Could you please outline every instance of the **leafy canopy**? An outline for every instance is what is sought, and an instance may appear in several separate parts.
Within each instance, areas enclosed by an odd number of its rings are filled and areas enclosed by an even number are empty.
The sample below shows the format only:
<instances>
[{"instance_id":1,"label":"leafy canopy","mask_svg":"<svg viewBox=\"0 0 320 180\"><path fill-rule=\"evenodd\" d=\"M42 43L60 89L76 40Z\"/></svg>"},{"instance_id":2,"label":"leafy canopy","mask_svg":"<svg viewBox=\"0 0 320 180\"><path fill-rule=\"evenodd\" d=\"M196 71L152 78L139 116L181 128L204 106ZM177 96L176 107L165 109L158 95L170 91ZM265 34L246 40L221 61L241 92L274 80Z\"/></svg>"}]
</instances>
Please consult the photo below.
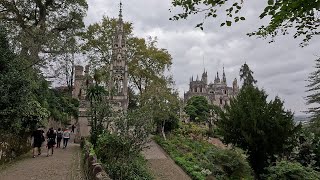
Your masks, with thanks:
<instances>
[{"instance_id":1,"label":"leafy canopy","mask_svg":"<svg viewBox=\"0 0 320 180\"><path fill-rule=\"evenodd\" d=\"M31 66L45 60L44 58L47 53L51 54L54 53L64 51L63 47L60 43L64 41L64 39L68 37L68 33L73 32L77 32L84 27L83 19L86 14L87 8L88 8L86 0L62 0L58 1L50 0L0 0L0 20L10 31L11 41L13 41L20 55L32 62Z\"/></svg>"},{"instance_id":2,"label":"leafy canopy","mask_svg":"<svg viewBox=\"0 0 320 180\"><path fill-rule=\"evenodd\" d=\"M142 94L150 84L156 81L158 82L165 83L166 79L164 74L165 70L169 70L172 63L172 58L166 49L158 48L157 45L157 39L149 37L147 39L135 37L132 32L132 24L128 22L124 22L124 31L127 38L127 48L126 55L128 60L129 78L129 84L132 85L132 88ZM102 67L107 71L108 71L112 55L112 44L113 36L117 26L117 19L105 17L103 17L102 21L91 25L87 28L85 32L81 33L81 36L84 41L82 49L90 59L90 63L97 67Z\"/></svg>"},{"instance_id":3,"label":"leafy canopy","mask_svg":"<svg viewBox=\"0 0 320 180\"><path fill-rule=\"evenodd\" d=\"M319 27L320 23L318 14L320 7L320 2L317 0L264 0L265 6L259 17L261 19L270 19L267 25L263 25L255 31L247 34L250 36L267 37L273 38L278 35L286 35L290 32L294 32L293 38L301 36L303 37L303 41L300 45L306 45L312 37L320 34ZM246 20L244 16L242 16L242 12L246 3L250 3L250 1L240 0L231 1L229 0L172 0L173 7L178 7L182 9L182 12L179 12L170 19L172 20L187 19L190 15L201 14L205 19L210 18L217 18L225 13L225 21L219 26L230 26L234 23ZM195 26L203 29L204 20Z\"/></svg>"},{"instance_id":4,"label":"leafy canopy","mask_svg":"<svg viewBox=\"0 0 320 180\"><path fill-rule=\"evenodd\" d=\"M45 119L49 116L49 111L45 108L45 102L42 102L35 92L39 89L39 84L45 80L33 69L23 70L24 66L26 65L26 61L17 57L9 47L9 44L7 40L5 31L0 28L0 95L1 93L0 102L0 118L1 126L0 128L2 132L8 131L14 133L27 133L31 131Z\"/></svg>"},{"instance_id":5,"label":"leafy canopy","mask_svg":"<svg viewBox=\"0 0 320 180\"><path fill-rule=\"evenodd\" d=\"M206 98L202 96L193 96L187 101L187 105L185 106L185 110L188 115L190 116L190 120L195 121L206 121L209 114L209 106L208 102Z\"/></svg>"}]
</instances>

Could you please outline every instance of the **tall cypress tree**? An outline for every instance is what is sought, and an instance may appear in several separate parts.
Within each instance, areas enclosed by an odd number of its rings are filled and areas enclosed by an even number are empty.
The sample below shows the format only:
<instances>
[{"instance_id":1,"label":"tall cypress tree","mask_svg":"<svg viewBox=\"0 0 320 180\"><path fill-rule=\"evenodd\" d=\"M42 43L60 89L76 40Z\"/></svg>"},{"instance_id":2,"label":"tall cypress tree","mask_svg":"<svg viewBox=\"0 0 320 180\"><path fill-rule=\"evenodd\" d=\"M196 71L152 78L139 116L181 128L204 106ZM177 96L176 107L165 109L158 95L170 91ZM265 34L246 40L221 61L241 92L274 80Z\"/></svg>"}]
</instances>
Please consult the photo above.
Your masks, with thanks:
<instances>
[{"instance_id":1,"label":"tall cypress tree","mask_svg":"<svg viewBox=\"0 0 320 180\"><path fill-rule=\"evenodd\" d=\"M256 81L253 77L253 71L251 71L249 67L246 63L242 65L240 71L240 80L243 80L243 88L244 86L253 85L257 83L257 79Z\"/></svg>"},{"instance_id":2,"label":"tall cypress tree","mask_svg":"<svg viewBox=\"0 0 320 180\"><path fill-rule=\"evenodd\" d=\"M225 110L220 110L219 115L219 119L217 125L225 143L239 147L247 151L249 160L252 167L257 175L263 173L265 167L266 167L276 160L275 155L281 155L285 152L290 150L287 145L291 144L290 139L294 136L298 129L293 122L293 113L284 109L284 103L277 97L273 100L268 102L266 92L253 85L256 81L252 76L252 72L245 63L241 68L241 72L243 75L244 84L236 98L231 100L230 105L226 106Z\"/></svg>"},{"instance_id":3,"label":"tall cypress tree","mask_svg":"<svg viewBox=\"0 0 320 180\"><path fill-rule=\"evenodd\" d=\"M316 61L315 69L317 69L309 75L308 79L309 83L307 86L308 90L306 91L310 93L311 94L306 97L308 106L309 105L311 105L314 107L310 107L308 110L309 112L312 116L311 122L313 123L313 128L318 132L316 133L320 134L320 57L314 61Z\"/></svg>"}]
</instances>

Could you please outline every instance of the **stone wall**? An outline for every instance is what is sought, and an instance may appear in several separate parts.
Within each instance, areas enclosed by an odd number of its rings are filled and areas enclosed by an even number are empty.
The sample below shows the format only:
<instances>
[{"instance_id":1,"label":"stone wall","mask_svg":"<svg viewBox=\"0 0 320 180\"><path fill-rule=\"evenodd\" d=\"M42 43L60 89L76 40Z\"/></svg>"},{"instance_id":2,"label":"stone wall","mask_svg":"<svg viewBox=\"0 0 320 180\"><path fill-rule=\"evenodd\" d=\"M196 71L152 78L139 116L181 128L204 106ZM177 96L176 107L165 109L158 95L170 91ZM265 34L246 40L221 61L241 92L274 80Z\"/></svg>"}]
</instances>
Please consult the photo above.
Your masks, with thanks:
<instances>
[{"instance_id":1,"label":"stone wall","mask_svg":"<svg viewBox=\"0 0 320 180\"><path fill-rule=\"evenodd\" d=\"M3 164L12 160L19 156L24 154L30 151L32 147L31 144L31 140L30 136L26 135L22 136L22 137L17 135L11 134L1 134L0 132L0 164Z\"/></svg>"},{"instance_id":2,"label":"stone wall","mask_svg":"<svg viewBox=\"0 0 320 180\"><path fill-rule=\"evenodd\" d=\"M96 155L91 153L90 150L92 145L90 143L86 143L86 142L83 138L81 141L81 146L83 150L84 154L83 165L83 169L87 179L98 180L111 180L107 174L104 170L102 164L98 162L97 156Z\"/></svg>"}]
</instances>

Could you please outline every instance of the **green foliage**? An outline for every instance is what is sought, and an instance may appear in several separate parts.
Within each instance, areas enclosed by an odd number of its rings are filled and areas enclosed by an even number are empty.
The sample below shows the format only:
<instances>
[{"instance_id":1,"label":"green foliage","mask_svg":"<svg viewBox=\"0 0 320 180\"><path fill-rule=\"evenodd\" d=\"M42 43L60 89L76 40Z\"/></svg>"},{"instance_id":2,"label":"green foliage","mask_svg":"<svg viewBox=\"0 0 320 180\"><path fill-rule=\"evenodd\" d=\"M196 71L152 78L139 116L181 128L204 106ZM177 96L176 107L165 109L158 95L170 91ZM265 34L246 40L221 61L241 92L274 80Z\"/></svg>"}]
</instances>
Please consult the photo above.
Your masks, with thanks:
<instances>
[{"instance_id":1,"label":"green foliage","mask_svg":"<svg viewBox=\"0 0 320 180\"><path fill-rule=\"evenodd\" d=\"M186 113L190 116L190 120L198 122L202 122L207 121L209 113L209 106L208 102L206 98L202 96L194 96L188 100L185 109Z\"/></svg>"},{"instance_id":2,"label":"green foliage","mask_svg":"<svg viewBox=\"0 0 320 180\"><path fill-rule=\"evenodd\" d=\"M86 53L88 56L90 60L93 65L109 65L111 61L112 54L110 50L112 50L112 44L113 36L117 26L117 19L113 18L103 17L101 21L102 22L95 23L88 26L85 32L80 33L82 39L84 40L84 44L82 46L82 51ZM131 36L132 30L132 24L125 22L124 23L124 31L126 36Z\"/></svg>"},{"instance_id":3,"label":"green foliage","mask_svg":"<svg viewBox=\"0 0 320 180\"><path fill-rule=\"evenodd\" d=\"M35 91L38 85L38 80L43 81L42 77L36 74L36 71L32 69L28 69L22 70L27 63L22 59L18 59L15 54L11 51L4 31L0 28L0 95L1 93L0 102L0 111L1 131L7 131L15 133L22 133L29 132L36 128L43 120L49 116L49 112L40 103L37 98Z\"/></svg>"},{"instance_id":4,"label":"green foliage","mask_svg":"<svg viewBox=\"0 0 320 180\"><path fill-rule=\"evenodd\" d=\"M314 169L319 171L320 169L320 137L311 132L308 128L307 128L302 129L302 130L297 138L296 137L297 141L294 145L295 146L293 150L290 155L288 155L289 159L297 162L304 166L313 168Z\"/></svg>"},{"instance_id":5,"label":"green foliage","mask_svg":"<svg viewBox=\"0 0 320 180\"><path fill-rule=\"evenodd\" d=\"M139 150L134 148L138 146L132 146L134 143L134 139L129 139L125 137L115 134L111 134L106 132L100 136L96 150L97 155L101 161L104 165L107 172L111 178L116 180L119 179L126 179L130 180L139 179L152 179L151 175L148 172L146 166L146 162L140 154L139 155L140 151L136 151Z\"/></svg>"},{"instance_id":6,"label":"green foliage","mask_svg":"<svg viewBox=\"0 0 320 180\"><path fill-rule=\"evenodd\" d=\"M243 88L244 86L253 85L257 83L257 79L256 81L253 77L253 71L251 71L249 67L245 62L245 64L241 66L240 73L240 80L243 80Z\"/></svg>"},{"instance_id":7,"label":"green foliage","mask_svg":"<svg viewBox=\"0 0 320 180\"><path fill-rule=\"evenodd\" d=\"M14 37L10 40L14 41L15 49L19 50L19 55L24 58L28 58L30 68L31 67L36 64L42 63L46 60L45 56L40 56L40 53L47 53L51 55L59 52L63 52L65 47L62 44L67 37L69 32L77 32L84 27L83 19L86 14L88 6L86 0L66 0L58 1L48 0L44 1L32 0L20 0L16 1L4 0L0 0L0 20L6 27L9 31L11 37Z\"/></svg>"},{"instance_id":8,"label":"green foliage","mask_svg":"<svg viewBox=\"0 0 320 180\"><path fill-rule=\"evenodd\" d=\"M159 136L155 136L155 140L162 146L175 161L178 164L194 179L201 180L206 179L207 176L210 175L218 179L243 179L241 178L249 179L253 179L251 169L244 155L237 151L233 150L224 149L220 149L209 143L200 139L190 139L191 134L187 135L183 135L179 133L186 132L193 132L189 130L184 131L175 131L175 133L170 135L166 141Z\"/></svg>"},{"instance_id":9,"label":"green foliage","mask_svg":"<svg viewBox=\"0 0 320 180\"><path fill-rule=\"evenodd\" d=\"M244 86L241 90L236 99L231 100L230 106L226 106L225 111L220 111L219 115L220 117L217 124L221 134L225 143L229 144L230 143L247 151L248 151L249 159L252 166L256 173L260 174L264 167L268 166L268 162L272 162L275 155L281 155L286 150L291 151L284 148L291 143L290 138L294 136L298 129L294 124L293 119L293 114L289 111L284 110L282 101L277 96L273 101L267 102L267 96L265 92L253 86Z\"/></svg>"},{"instance_id":10,"label":"green foliage","mask_svg":"<svg viewBox=\"0 0 320 180\"><path fill-rule=\"evenodd\" d=\"M56 89L48 89L48 94L46 98L47 99L48 109L50 111L50 115L55 121L59 121L63 123L64 124L68 124L72 116L75 118L77 118L79 114L78 115L79 101L76 99L72 98L69 94L65 93L62 92Z\"/></svg>"},{"instance_id":11,"label":"green foliage","mask_svg":"<svg viewBox=\"0 0 320 180\"><path fill-rule=\"evenodd\" d=\"M135 37L132 33L132 24L128 22L124 22L124 32L127 38L127 59L129 60L128 64L129 74L129 82L132 86L133 90L138 90L140 95L154 82L165 83L166 79L164 74L165 70L169 69L172 63L172 58L168 51L157 47L157 39L150 37L146 39ZM103 66L105 70L109 68L112 56L112 51L111 53L113 36L117 26L117 19L105 17L104 16L101 22L90 25L84 33L80 33L84 42L82 49L88 56L92 65L97 66Z\"/></svg>"},{"instance_id":12,"label":"green foliage","mask_svg":"<svg viewBox=\"0 0 320 180\"><path fill-rule=\"evenodd\" d=\"M319 23L317 14L318 14L320 8L319 1L315 0L265 0L266 6L259 17L262 19L267 17L270 18L269 23L265 26L261 26L257 31L247 34L250 36L266 37L271 36L272 42L274 37L278 35L285 35L289 34L289 30L295 30L293 37L296 38L300 36L304 38L301 44L302 46L309 42L312 37L319 34ZM235 23L245 20L245 17L240 16L243 7L247 1L239 0L234 1L222 0L194 0L190 1L180 0L172 0L172 6L182 8L182 12L178 13L171 18L171 20L187 19L189 16L199 14L205 17L203 19L211 18L215 19L220 15L224 13L217 13L219 12L225 12L225 21L219 26L230 26ZM204 21L195 26L203 30Z\"/></svg>"},{"instance_id":13,"label":"green foliage","mask_svg":"<svg viewBox=\"0 0 320 180\"><path fill-rule=\"evenodd\" d=\"M267 174L263 175L263 178L269 180L287 179L294 180L319 180L320 178L320 173L311 169L312 168L302 166L302 165L298 163L285 161L280 161L282 162L278 162L275 166L268 167L267 170Z\"/></svg>"},{"instance_id":14,"label":"green foliage","mask_svg":"<svg viewBox=\"0 0 320 180\"><path fill-rule=\"evenodd\" d=\"M225 177L228 177L228 179L237 179L241 178L246 179L254 179L252 175L253 174L252 170L243 153L244 152L233 150L227 150L215 149L217 150L207 152L207 156L209 161L211 162L216 166L213 166L212 170L212 174L215 178L220 179L225 179Z\"/></svg>"},{"instance_id":15,"label":"green foliage","mask_svg":"<svg viewBox=\"0 0 320 180\"><path fill-rule=\"evenodd\" d=\"M104 123L107 123L107 128L109 124L109 117L111 117L111 107L107 99L107 92L103 86L99 86L98 84L95 84L88 87L86 96L87 98L90 102L90 112L89 110L90 116L90 124L91 128L90 133L90 140L94 147L97 145L98 136L103 132L104 127Z\"/></svg>"},{"instance_id":16,"label":"green foliage","mask_svg":"<svg viewBox=\"0 0 320 180\"><path fill-rule=\"evenodd\" d=\"M312 124L314 132L320 135L320 106L319 108L320 100L319 86L320 82L319 80L320 70L319 72L320 66L320 58L318 58L317 60L316 58L315 68L316 70L310 74L308 78L309 84L307 87L308 88L307 92L312 93L307 96L307 104L309 105L313 105L316 107L309 108L309 112L312 116Z\"/></svg>"},{"instance_id":17,"label":"green foliage","mask_svg":"<svg viewBox=\"0 0 320 180\"><path fill-rule=\"evenodd\" d=\"M165 133L163 132L170 129L165 129L165 127L170 128L174 128L178 120L177 115L177 114L179 110L179 104L178 93L168 87L171 84L164 82L166 83L162 83L154 82L148 88L141 96L140 102L142 107L148 109L151 114L151 117L154 123L157 127L158 128L158 132L160 132Z\"/></svg>"},{"instance_id":18,"label":"green foliage","mask_svg":"<svg viewBox=\"0 0 320 180\"><path fill-rule=\"evenodd\" d=\"M201 139L207 135L208 129L207 127L203 125L199 125L191 122L192 123L181 123L179 124L179 128L175 130L175 133L180 134L184 136L188 136L193 135L191 136L198 137L200 139Z\"/></svg>"}]
</instances>

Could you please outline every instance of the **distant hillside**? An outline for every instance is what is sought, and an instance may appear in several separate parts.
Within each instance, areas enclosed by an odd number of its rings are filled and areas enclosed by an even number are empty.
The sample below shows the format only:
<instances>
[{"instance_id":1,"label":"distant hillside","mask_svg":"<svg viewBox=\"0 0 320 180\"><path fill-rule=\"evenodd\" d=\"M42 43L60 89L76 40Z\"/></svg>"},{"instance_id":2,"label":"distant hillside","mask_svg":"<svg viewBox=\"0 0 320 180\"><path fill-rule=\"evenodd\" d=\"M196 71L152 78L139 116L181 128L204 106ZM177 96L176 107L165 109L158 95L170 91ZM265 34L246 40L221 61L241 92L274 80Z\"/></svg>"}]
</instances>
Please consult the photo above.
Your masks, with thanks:
<instances>
[{"instance_id":1,"label":"distant hillside","mask_svg":"<svg viewBox=\"0 0 320 180\"><path fill-rule=\"evenodd\" d=\"M298 123L301 122L303 124L308 123L310 119L311 118L307 115L298 115L294 116L294 121Z\"/></svg>"}]
</instances>

